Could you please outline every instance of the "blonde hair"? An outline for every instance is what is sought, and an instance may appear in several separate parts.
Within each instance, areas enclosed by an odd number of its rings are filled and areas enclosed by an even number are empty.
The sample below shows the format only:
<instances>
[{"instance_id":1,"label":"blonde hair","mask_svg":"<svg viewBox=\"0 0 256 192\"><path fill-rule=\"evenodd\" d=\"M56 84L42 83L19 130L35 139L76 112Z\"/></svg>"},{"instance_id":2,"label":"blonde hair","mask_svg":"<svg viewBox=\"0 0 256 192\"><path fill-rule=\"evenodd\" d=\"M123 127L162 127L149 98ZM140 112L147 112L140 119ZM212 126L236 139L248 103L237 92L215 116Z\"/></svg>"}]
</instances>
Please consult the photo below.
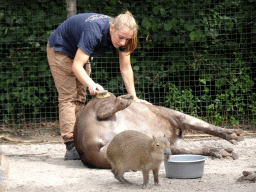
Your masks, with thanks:
<instances>
[{"instance_id":1,"label":"blonde hair","mask_svg":"<svg viewBox=\"0 0 256 192\"><path fill-rule=\"evenodd\" d=\"M133 35L131 39L129 39L125 46L127 50L127 52L132 53L137 47L137 43L138 41L137 36L138 30L138 26L132 14L128 11L127 10L124 14L120 14L112 20L110 20L110 24L113 24L115 26L116 30L120 29L123 25L133 30Z\"/></svg>"}]
</instances>

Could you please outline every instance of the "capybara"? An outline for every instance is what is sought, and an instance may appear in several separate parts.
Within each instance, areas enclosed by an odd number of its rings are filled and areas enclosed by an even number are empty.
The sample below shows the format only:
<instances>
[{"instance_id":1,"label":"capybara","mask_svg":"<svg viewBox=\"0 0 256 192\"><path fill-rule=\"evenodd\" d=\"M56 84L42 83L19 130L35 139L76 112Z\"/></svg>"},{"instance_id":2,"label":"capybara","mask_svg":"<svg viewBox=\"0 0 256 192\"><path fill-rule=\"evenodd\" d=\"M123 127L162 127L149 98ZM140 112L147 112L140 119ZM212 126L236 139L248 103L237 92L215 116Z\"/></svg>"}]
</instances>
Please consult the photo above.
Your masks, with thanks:
<instances>
[{"instance_id":1,"label":"capybara","mask_svg":"<svg viewBox=\"0 0 256 192\"><path fill-rule=\"evenodd\" d=\"M0 192L6 192L8 187L8 182L9 164L7 159L2 153L0 148Z\"/></svg>"},{"instance_id":2,"label":"capybara","mask_svg":"<svg viewBox=\"0 0 256 192\"><path fill-rule=\"evenodd\" d=\"M111 163L112 171L116 179L122 183L129 183L123 176L125 172L141 170L143 174L143 188L147 188L149 180L149 171L152 170L153 172L155 185L159 184L158 176L160 164L164 160L164 156L168 157L171 153L170 148L170 144L165 134L163 137L150 137L140 132L132 130L127 130L118 134L113 138L109 144L106 152L108 161Z\"/></svg>"}]
</instances>

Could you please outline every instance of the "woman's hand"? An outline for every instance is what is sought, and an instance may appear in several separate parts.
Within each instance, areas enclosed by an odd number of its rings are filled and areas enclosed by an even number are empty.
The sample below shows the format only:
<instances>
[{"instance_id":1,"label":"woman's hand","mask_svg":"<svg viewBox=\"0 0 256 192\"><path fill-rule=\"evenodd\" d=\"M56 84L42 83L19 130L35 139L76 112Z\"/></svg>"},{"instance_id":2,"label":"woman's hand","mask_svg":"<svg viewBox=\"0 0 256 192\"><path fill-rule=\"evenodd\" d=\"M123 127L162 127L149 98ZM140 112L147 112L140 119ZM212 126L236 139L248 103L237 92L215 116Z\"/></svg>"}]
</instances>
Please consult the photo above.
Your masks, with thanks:
<instances>
[{"instance_id":1,"label":"woman's hand","mask_svg":"<svg viewBox=\"0 0 256 192\"><path fill-rule=\"evenodd\" d=\"M101 91L105 89L100 85L96 83L92 84L92 85L88 87L88 89L90 93L90 95L96 95L96 90Z\"/></svg>"},{"instance_id":2,"label":"woman's hand","mask_svg":"<svg viewBox=\"0 0 256 192\"><path fill-rule=\"evenodd\" d=\"M140 99L136 97L134 97L133 102L135 102L139 103L139 102L152 105L151 103L145 100Z\"/></svg>"}]
</instances>

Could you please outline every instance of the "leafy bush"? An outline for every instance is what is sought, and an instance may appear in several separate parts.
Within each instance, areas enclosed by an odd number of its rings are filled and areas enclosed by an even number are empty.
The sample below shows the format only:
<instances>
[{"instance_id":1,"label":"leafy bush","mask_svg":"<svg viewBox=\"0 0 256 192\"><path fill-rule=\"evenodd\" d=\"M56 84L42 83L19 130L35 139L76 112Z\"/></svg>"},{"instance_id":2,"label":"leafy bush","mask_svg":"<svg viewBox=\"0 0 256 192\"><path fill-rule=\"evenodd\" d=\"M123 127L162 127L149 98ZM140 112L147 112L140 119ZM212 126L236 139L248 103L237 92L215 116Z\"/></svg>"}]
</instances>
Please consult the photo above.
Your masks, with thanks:
<instances>
[{"instance_id":1,"label":"leafy bush","mask_svg":"<svg viewBox=\"0 0 256 192\"><path fill-rule=\"evenodd\" d=\"M253 101L255 98L255 75L253 75L253 67L256 61L254 48L256 44L255 31L256 33L256 25L254 21L256 17L256 12L253 8L255 1L175 1L153 1L147 0L148 5L138 6L143 14L138 17L141 19L140 31L145 35L144 41L141 42L142 45L135 64L136 77L139 77L139 82L143 82L145 89L152 88L146 91L150 93L152 99L156 96L155 91L164 93L165 97L160 99L159 103L166 102L168 106L190 114L199 116L214 124L229 125L236 126L242 122L244 117L248 115L253 119L255 112L248 110L247 106L254 106ZM144 70L145 62L150 66L148 72ZM147 82L146 87L144 82Z\"/></svg>"},{"instance_id":2,"label":"leafy bush","mask_svg":"<svg viewBox=\"0 0 256 192\"><path fill-rule=\"evenodd\" d=\"M33 118L37 117L39 113L45 112L46 118L53 114L47 115L47 106L56 105L56 97L54 85L48 65L46 54L46 44L49 36L55 27L59 25L66 17L66 11L60 9L66 1L61 1L57 3L48 0L34 1L30 0L25 2L20 0L14 2L10 1L6 1L2 2L0 10L0 16L1 26L0 30L1 58L0 65L1 71L0 75L1 81L0 87L1 93L0 98L1 106L0 108L2 117L6 120L11 119L18 119L16 120L27 119L31 114ZM48 93L53 93L52 95Z\"/></svg>"}]
</instances>

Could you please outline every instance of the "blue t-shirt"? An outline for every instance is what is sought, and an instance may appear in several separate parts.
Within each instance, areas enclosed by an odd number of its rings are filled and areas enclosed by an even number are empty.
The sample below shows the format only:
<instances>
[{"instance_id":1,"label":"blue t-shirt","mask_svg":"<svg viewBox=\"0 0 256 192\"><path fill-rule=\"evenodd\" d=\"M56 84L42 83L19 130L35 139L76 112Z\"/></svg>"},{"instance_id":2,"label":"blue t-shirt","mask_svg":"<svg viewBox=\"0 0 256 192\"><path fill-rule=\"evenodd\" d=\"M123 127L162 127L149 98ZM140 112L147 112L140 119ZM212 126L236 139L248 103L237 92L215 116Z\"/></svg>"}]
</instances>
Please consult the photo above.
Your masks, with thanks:
<instances>
[{"instance_id":1,"label":"blue t-shirt","mask_svg":"<svg viewBox=\"0 0 256 192\"><path fill-rule=\"evenodd\" d=\"M92 56L101 55L108 51L112 51L116 50L112 43L110 36L109 29L109 20L114 19L106 15L94 13L84 13L76 15L70 17L61 24L51 35L49 39L49 43L50 47L54 46L54 51L59 51L64 53L68 55L72 58L74 58L77 50L79 48L84 51L87 55ZM126 50L121 48L121 52Z\"/></svg>"}]
</instances>

